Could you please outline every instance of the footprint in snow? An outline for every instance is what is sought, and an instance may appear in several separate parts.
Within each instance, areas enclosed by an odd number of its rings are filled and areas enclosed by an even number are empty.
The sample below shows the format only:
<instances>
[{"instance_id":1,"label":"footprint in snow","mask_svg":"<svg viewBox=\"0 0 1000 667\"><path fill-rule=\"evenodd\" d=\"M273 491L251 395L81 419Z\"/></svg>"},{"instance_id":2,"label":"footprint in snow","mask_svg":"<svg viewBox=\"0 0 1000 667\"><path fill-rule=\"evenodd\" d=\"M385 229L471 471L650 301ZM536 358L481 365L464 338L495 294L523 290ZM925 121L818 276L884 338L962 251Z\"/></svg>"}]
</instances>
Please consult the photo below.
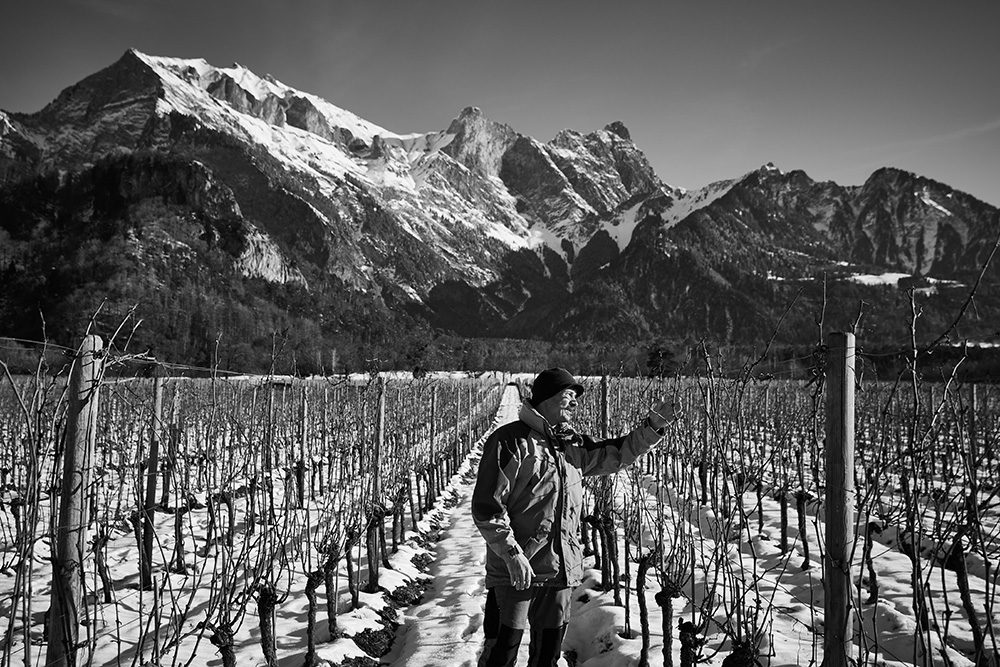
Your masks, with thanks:
<instances>
[{"instance_id":1,"label":"footprint in snow","mask_svg":"<svg viewBox=\"0 0 1000 667\"><path fill-rule=\"evenodd\" d=\"M471 616L467 627L462 633L462 638L467 639L478 631L482 624L483 620L483 613L478 613Z\"/></svg>"}]
</instances>

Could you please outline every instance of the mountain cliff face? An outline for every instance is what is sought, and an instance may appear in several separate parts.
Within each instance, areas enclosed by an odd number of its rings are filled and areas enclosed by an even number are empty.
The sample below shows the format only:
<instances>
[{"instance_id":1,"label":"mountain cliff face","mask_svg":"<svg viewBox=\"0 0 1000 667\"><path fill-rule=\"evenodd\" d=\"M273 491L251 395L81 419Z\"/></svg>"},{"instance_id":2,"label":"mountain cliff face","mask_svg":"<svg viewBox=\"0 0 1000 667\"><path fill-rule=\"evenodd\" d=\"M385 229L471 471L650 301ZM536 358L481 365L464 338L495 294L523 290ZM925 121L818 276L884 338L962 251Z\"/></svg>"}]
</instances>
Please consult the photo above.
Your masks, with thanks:
<instances>
[{"instance_id":1,"label":"mountain cliff face","mask_svg":"<svg viewBox=\"0 0 1000 667\"><path fill-rule=\"evenodd\" d=\"M899 170L884 168L874 173L856 194L855 207L856 217L841 239L855 261L881 265L904 272L941 277L968 276L978 270L988 257L997 233L996 209L940 183Z\"/></svg>"},{"instance_id":2,"label":"mountain cliff face","mask_svg":"<svg viewBox=\"0 0 1000 667\"><path fill-rule=\"evenodd\" d=\"M394 134L320 98L234 64L229 68L129 51L119 61L62 92L38 114L0 112L0 270L11 285L0 304L13 333L32 334L31 314L39 310L73 336L86 310L105 300L109 318L134 303L149 306L157 326L181 337L213 326L237 339L259 340L280 323L309 329L315 336L392 337L396 328L429 326L467 336L551 337L623 341L666 337L731 339L766 335L792 294L822 271L849 296L867 298L856 275L898 272L955 286L972 280L992 248L998 229L996 209L934 181L893 169L877 170L862 187L845 187L767 165L741 177L688 191L662 183L621 121L586 134L566 129L546 144L490 119L474 106L465 109L443 130L414 134ZM216 312L194 323L175 309ZM957 295L940 286L932 291L945 305Z\"/></svg>"}]
</instances>

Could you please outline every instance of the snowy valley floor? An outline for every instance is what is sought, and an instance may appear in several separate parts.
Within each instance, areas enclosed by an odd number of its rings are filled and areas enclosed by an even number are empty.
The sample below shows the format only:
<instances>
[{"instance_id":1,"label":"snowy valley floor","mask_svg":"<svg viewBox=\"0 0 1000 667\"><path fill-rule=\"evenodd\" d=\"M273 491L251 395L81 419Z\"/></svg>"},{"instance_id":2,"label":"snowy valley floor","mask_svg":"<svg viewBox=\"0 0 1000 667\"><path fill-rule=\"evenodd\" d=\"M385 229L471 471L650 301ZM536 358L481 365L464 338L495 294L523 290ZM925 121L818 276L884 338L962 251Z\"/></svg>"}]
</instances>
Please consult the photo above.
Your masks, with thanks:
<instances>
[{"instance_id":1,"label":"snowy valley floor","mask_svg":"<svg viewBox=\"0 0 1000 667\"><path fill-rule=\"evenodd\" d=\"M483 641L483 607L485 602L484 573L485 544L472 519L470 506L475 477L468 477L454 488L460 499L450 517L450 524L434 547L435 559L427 574L434 579L426 590L423 603L406 610L392 650L382 660L382 664L398 667L470 667L476 664ZM613 594L595 590L599 583L600 571L590 570L583 584L575 591L573 616L563 649L576 655L576 667L594 667L636 664L641 644L638 638L627 640L618 636L618 631L624 628L624 608L613 606ZM520 402L516 389L508 386L495 423L501 425L516 420ZM518 665L528 665L528 642L525 636L518 658ZM634 631L638 632L638 609L631 595ZM657 633L654 637L653 651L661 651ZM651 654L652 664L662 664L662 657ZM660 616L651 612L651 623L660 623ZM586 603L579 601L583 596L591 599ZM559 665L567 665L566 659L561 659Z\"/></svg>"},{"instance_id":2,"label":"snowy valley floor","mask_svg":"<svg viewBox=\"0 0 1000 667\"><path fill-rule=\"evenodd\" d=\"M443 521L441 540L431 547L436 559L427 573L433 578L420 604L405 610L392 651L381 659L384 665L415 667L475 666L483 640L484 570L485 545L471 518L470 503L475 471L468 467L451 481L459 503ZM816 521L814 503L810 508L807 535L802 536L792 522L787 531L791 549L783 554L779 548L780 510L777 501L765 497L762 509L754 506L749 493L744 505L754 527L749 534L731 539L729 556L749 576L757 576L762 610L770 620L758 664L779 667L822 663L823 595L820 549L822 523ZM911 590L909 558L894 547L894 530L889 530L874 544L873 561L881 588L876 603L862 605L860 614L869 646L876 648L865 663L892 667L923 664L971 666L971 632L956 597L955 573L934 567L932 599L949 620L946 626L925 634L931 647L929 654L918 648ZM574 593L573 613L559 665L567 667L614 667L638 664L641 647L637 593L623 589L630 615L631 638L625 638L626 607L613 605L613 593L599 590L600 571L591 569ZM677 491L633 470L617 475L616 493L620 502L629 493L638 495L647 509L677 504ZM650 638L649 665L663 666L662 610L654 603L654 595L660 590L654 569L647 576L645 596L649 612ZM725 610L719 608L706 633L702 664L720 666L733 649L720 626L727 622ZM691 619L691 605L685 597L674 599L672 665L681 664L676 624L680 618ZM701 508L693 519L703 549L711 549L711 509ZM516 419L518 396L509 386L495 423L500 425ZM980 576L971 576L972 593L985 599L991 585ZM851 568L856 581L864 570L859 547ZM704 574L695 578L695 600L705 597ZM804 570L803 536L808 540L812 566ZM644 552L655 542L648 526L643 527ZM522 644L518 665L527 665L527 639ZM758 534L755 515L763 509L763 530ZM633 585L636 565L628 563ZM1000 619L992 609L994 628ZM867 579L862 583L867 596Z\"/></svg>"},{"instance_id":3,"label":"snowy valley floor","mask_svg":"<svg viewBox=\"0 0 1000 667\"><path fill-rule=\"evenodd\" d=\"M408 542L390 557L392 569L382 569L380 585L388 591L430 579L418 605L388 611L385 593L360 594L360 608L352 610L343 567L338 573L338 625L341 635L333 641L322 620L316 632L316 653L321 665L373 664L353 638L383 628L383 617L397 617L395 640L380 664L401 667L474 667L483 641L484 569L485 545L471 518L470 504L480 443L454 475L435 508L418 525L419 536L407 529ZM163 567L173 550L173 515L156 513L159 594L137 588L137 551L130 531L116 531L106 552L113 585L114 603L100 603L92 585L87 595L90 618L85 634L94 641L88 664L133 667L157 664L174 667L221 667L222 661L204 626L204 618L218 618L211 592L225 572L238 579L236 568L219 559L217 540L210 542L205 509L187 513L195 543L188 546L191 570L187 575L166 573ZM736 564L731 571L757 578L762 610L770 620L759 662L773 667L821 664L823 594L819 561L822 524L815 521L816 505L811 505L806 536L790 525L788 553L779 550L780 508L769 496L763 500L763 530L758 533L753 493L742 499L753 530L724 537L726 549L718 550L712 536L716 526L709 507L698 506L683 518L704 554L723 553ZM930 656L917 652L909 558L897 549L898 529L888 528L875 544L873 561L880 585L878 601L860 607L866 635L878 639L877 664L892 667L927 664L970 665L971 629L957 598L956 573L935 567L928 581L938 618L947 619L932 639ZM567 667L614 667L637 664L641 648L638 596L623 586L632 632L625 638L626 607L613 605L613 593L599 590L600 572L590 569L574 594L573 612L560 665ZM8 571L0 576L0 618L31 618L28 629L19 620L9 628L9 663L45 667L43 627L51 580L47 547L41 543L30 571L32 593L23 616L12 613L9 596L15 580ZM275 609L276 658L280 667L302 667L306 653L306 569L302 555L283 565L280 585L285 594ZM634 469L616 475L616 499L644 505L652 513L681 505L682 491ZM253 600L243 597L231 607L245 613L233 636L237 667L264 666L259 625ZM650 570L645 591L650 627L649 665L663 666L662 614L653 597L659 590L655 571ZM720 628L727 620L724 609L717 609L706 633L703 665L721 666L733 647ZM981 609L995 589L992 564L970 561L970 588ZM683 597L674 600L672 663L679 665L680 649L676 626L678 618L690 619L692 589L689 583ZM493 427L515 420L519 404L517 388L508 386ZM705 578L700 559L692 596L699 602L705 597ZM645 519L641 533L644 553L657 541ZM813 566L803 571L802 538L807 538ZM851 571L856 578L864 571L859 548ZM527 665L528 640L523 641L518 665ZM365 580L368 563L358 558L358 579ZM412 561L427 560L427 550L433 559L424 573ZM1000 627L1000 617L991 606L992 627ZM635 563L627 565L634 586ZM316 509L301 520L322 516ZM30 640L27 660L23 637ZM619 545L624 530L619 520Z\"/></svg>"},{"instance_id":4,"label":"snowy valley floor","mask_svg":"<svg viewBox=\"0 0 1000 667\"><path fill-rule=\"evenodd\" d=\"M435 559L427 574L434 578L424 594L425 603L406 609L392 650L382 660L382 664L398 667L468 667L476 665L483 640L483 607L485 602L484 573L485 544L472 519L470 507L474 478L468 478L454 489L461 500L450 515L450 524L434 547ZM636 664L640 648L638 636L638 610L634 595L630 596L635 639L622 639L618 634L624 627L624 608L613 606L613 594L598 591L600 572L591 569L583 584L575 591L573 615L563 649L574 655L576 667L597 667ZM517 391L508 386L495 423L500 425L516 420L520 402ZM660 634L654 629L651 664L662 665L662 656L652 654L661 650ZM518 658L518 665L528 665L528 642L525 636ZM651 623L658 627L660 615L651 608ZM652 593L656 590L655 585L649 593L652 608ZM568 665L564 657L558 664ZM585 597L590 599L585 603L580 600Z\"/></svg>"}]
</instances>

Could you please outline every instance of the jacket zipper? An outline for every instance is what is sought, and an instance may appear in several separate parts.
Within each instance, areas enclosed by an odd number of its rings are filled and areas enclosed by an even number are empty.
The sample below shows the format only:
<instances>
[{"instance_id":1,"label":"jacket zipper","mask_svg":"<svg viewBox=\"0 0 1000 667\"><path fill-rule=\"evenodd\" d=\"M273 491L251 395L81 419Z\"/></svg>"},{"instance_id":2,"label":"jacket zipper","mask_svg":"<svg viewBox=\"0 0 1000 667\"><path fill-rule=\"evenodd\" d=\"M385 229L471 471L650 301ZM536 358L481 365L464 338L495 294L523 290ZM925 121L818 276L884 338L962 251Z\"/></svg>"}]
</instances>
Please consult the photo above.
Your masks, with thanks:
<instances>
[{"instance_id":1,"label":"jacket zipper","mask_svg":"<svg viewBox=\"0 0 1000 667\"><path fill-rule=\"evenodd\" d=\"M560 457L560 452L555 446L552 438L546 433L546 440L555 463L558 483L555 524L555 536L554 551L559 558L559 570L557 579L561 573L561 578L564 585L568 582L568 574L562 541L563 525L563 514L565 510L565 476L564 459Z\"/></svg>"}]
</instances>

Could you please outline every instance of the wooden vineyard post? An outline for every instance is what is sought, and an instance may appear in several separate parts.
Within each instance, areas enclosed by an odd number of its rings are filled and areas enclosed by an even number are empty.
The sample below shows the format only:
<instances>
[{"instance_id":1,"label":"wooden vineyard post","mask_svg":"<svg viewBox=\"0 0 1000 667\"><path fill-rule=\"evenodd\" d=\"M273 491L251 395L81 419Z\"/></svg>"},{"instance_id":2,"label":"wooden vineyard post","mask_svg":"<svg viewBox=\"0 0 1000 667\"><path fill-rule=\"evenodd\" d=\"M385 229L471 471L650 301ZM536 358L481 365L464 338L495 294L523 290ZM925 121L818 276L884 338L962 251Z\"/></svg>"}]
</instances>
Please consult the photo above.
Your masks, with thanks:
<instances>
[{"instance_id":1,"label":"wooden vineyard post","mask_svg":"<svg viewBox=\"0 0 1000 667\"><path fill-rule=\"evenodd\" d=\"M454 431L454 444L450 455L446 460L446 469L443 479L449 480L459 458L461 448L463 447L463 438L461 429L462 421L462 386L460 382L456 387L455 395L456 401Z\"/></svg>"},{"instance_id":2,"label":"wooden vineyard post","mask_svg":"<svg viewBox=\"0 0 1000 667\"><path fill-rule=\"evenodd\" d=\"M411 465L406 473L406 484L411 522L411 529L416 534L418 529L417 506L419 503L419 475L415 466ZM414 452L415 431L410 429L405 435L405 442L406 452ZM416 500L414 497L414 491L416 491Z\"/></svg>"},{"instance_id":3,"label":"wooden vineyard post","mask_svg":"<svg viewBox=\"0 0 1000 667\"><path fill-rule=\"evenodd\" d=\"M371 464L372 468L371 499L372 507L368 525L366 540L369 576L366 592L373 593L379 591L380 538L382 534L385 509L382 505L380 473L381 457L384 446L386 377L380 376L378 380L378 400L375 444Z\"/></svg>"},{"instance_id":4,"label":"wooden vineyard post","mask_svg":"<svg viewBox=\"0 0 1000 667\"><path fill-rule=\"evenodd\" d=\"M606 553L602 554L602 588L606 591L614 589L614 602L616 606L622 606L620 579L617 545L617 532L612 514L613 502L613 484L612 475L602 479L597 489L599 496L595 501L595 512L598 516L603 537L602 541L606 548ZM610 438L610 389L607 375L603 375L601 383L601 439Z\"/></svg>"},{"instance_id":5,"label":"wooden vineyard post","mask_svg":"<svg viewBox=\"0 0 1000 667\"><path fill-rule=\"evenodd\" d=\"M826 551L824 558L825 611L824 667L845 667L852 661L853 621L851 594L850 560L854 538L854 478L855 338L852 333L837 333L830 335L831 358L827 377L826 416L826 497L825 501Z\"/></svg>"},{"instance_id":6,"label":"wooden vineyard post","mask_svg":"<svg viewBox=\"0 0 1000 667\"><path fill-rule=\"evenodd\" d=\"M712 414L712 386L710 382L706 388L704 400L704 411L702 427L702 443L698 474L701 487L701 497L700 501L703 506L708 505L709 501L709 459L709 442L711 434L710 426L710 422Z\"/></svg>"},{"instance_id":7,"label":"wooden vineyard post","mask_svg":"<svg viewBox=\"0 0 1000 667\"><path fill-rule=\"evenodd\" d=\"M307 453L307 420L308 416L306 390L305 383L301 389L299 419L299 456L296 465L297 503L297 507L301 508L305 506L305 501L306 471L307 465L306 461Z\"/></svg>"},{"instance_id":8,"label":"wooden vineyard post","mask_svg":"<svg viewBox=\"0 0 1000 667\"><path fill-rule=\"evenodd\" d=\"M162 406L163 400L163 379L160 368L157 368L157 374L154 380L153 391L153 412L150 427L150 442L146 470L146 480L145 496L142 511L143 541L143 552L140 558L140 587L144 590L153 589L152 574L152 561L154 537L154 517L156 501L160 440L163 422Z\"/></svg>"},{"instance_id":9,"label":"wooden vineyard post","mask_svg":"<svg viewBox=\"0 0 1000 667\"><path fill-rule=\"evenodd\" d=\"M436 470L436 445L437 393L437 386L432 384L431 391L430 423L429 446L429 458L427 470L426 491L426 510L429 511L435 502L437 477Z\"/></svg>"},{"instance_id":10,"label":"wooden vineyard post","mask_svg":"<svg viewBox=\"0 0 1000 667\"><path fill-rule=\"evenodd\" d=\"M467 399L468 397L467 410L467 417L465 447L460 458L456 462L456 469L461 463L470 453L473 445L474 429L473 420L474 416L473 399L473 384L471 381L468 386Z\"/></svg>"},{"instance_id":11,"label":"wooden vineyard post","mask_svg":"<svg viewBox=\"0 0 1000 667\"><path fill-rule=\"evenodd\" d=\"M265 385L268 395L267 418L262 459L263 484L267 499L266 507L261 502L261 513L266 512L266 526L275 520L274 509L273 478L274 464L273 460L275 444L275 417L274 382L272 377L269 377Z\"/></svg>"},{"instance_id":12,"label":"wooden vineyard post","mask_svg":"<svg viewBox=\"0 0 1000 667\"><path fill-rule=\"evenodd\" d=\"M96 437L103 344L99 336L89 335L82 341L71 373L62 483L55 547L52 560L53 578L46 667L76 667L78 642L82 607L82 555L88 549L86 536L89 519L86 501Z\"/></svg>"},{"instance_id":13,"label":"wooden vineyard post","mask_svg":"<svg viewBox=\"0 0 1000 667\"><path fill-rule=\"evenodd\" d=\"M179 409L180 384L175 382L175 386L172 398L172 405L168 428L167 455L165 461L160 503L161 507L166 508L170 507L170 492L174 474L177 468L178 446L180 438ZM178 495L178 507L184 500Z\"/></svg>"},{"instance_id":14,"label":"wooden vineyard post","mask_svg":"<svg viewBox=\"0 0 1000 667\"><path fill-rule=\"evenodd\" d=\"M964 519L968 526L975 526L980 515L979 496L979 481L976 472L982 464L980 457L977 429L977 412L979 408L978 401L977 386L972 384L968 414L968 450L966 466L969 473L969 492L966 499L965 508L966 515ZM970 548L974 548L979 537L978 532L973 530L970 534Z\"/></svg>"},{"instance_id":15,"label":"wooden vineyard post","mask_svg":"<svg viewBox=\"0 0 1000 667\"><path fill-rule=\"evenodd\" d=\"M325 386L323 391L322 412L322 425L321 466L325 461L326 475L326 485L321 482L320 493L328 493L333 488L334 482L335 457L331 447L330 431L331 429L329 404L329 389Z\"/></svg>"},{"instance_id":16,"label":"wooden vineyard post","mask_svg":"<svg viewBox=\"0 0 1000 667\"><path fill-rule=\"evenodd\" d=\"M445 470L442 476L442 482L441 491L443 492L447 482L451 477L460 450L462 446L463 439L461 431L462 417L462 386L460 382L455 388L455 396L456 400L453 445L450 456L446 457L445 462Z\"/></svg>"},{"instance_id":17,"label":"wooden vineyard post","mask_svg":"<svg viewBox=\"0 0 1000 667\"><path fill-rule=\"evenodd\" d=\"M610 436L609 398L609 388L607 375L602 375L601 382L601 439L608 439Z\"/></svg>"}]
</instances>

